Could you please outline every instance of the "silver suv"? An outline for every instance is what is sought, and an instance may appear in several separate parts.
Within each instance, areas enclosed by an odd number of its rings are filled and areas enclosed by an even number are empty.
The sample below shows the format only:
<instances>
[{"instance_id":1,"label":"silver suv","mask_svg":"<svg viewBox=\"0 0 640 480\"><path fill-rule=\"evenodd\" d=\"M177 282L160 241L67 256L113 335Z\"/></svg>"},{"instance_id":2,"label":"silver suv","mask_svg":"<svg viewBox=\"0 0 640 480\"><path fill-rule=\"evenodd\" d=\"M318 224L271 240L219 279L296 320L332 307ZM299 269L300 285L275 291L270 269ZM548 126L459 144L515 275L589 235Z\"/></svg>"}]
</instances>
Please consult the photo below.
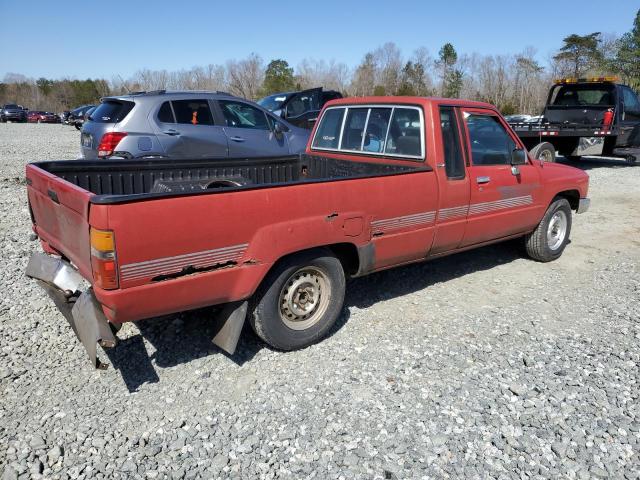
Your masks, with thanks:
<instances>
[{"instance_id":1,"label":"silver suv","mask_svg":"<svg viewBox=\"0 0 640 480\"><path fill-rule=\"evenodd\" d=\"M103 98L82 129L81 138L81 149L84 159L121 158L206 158L278 156L296 154L305 149L310 132L292 125L252 102L221 92L188 91L182 92L169 92L162 90Z\"/></svg>"}]
</instances>

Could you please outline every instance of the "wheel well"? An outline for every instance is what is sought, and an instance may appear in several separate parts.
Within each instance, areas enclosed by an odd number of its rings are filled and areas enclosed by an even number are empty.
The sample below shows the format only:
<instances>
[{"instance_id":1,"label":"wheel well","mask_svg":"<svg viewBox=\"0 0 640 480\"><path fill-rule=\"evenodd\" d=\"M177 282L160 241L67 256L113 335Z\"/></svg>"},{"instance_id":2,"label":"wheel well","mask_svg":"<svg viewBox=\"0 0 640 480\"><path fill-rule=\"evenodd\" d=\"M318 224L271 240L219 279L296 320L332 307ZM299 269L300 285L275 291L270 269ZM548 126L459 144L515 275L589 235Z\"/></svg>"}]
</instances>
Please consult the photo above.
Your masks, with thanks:
<instances>
[{"instance_id":1,"label":"wheel well","mask_svg":"<svg viewBox=\"0 0 640 480\"><path fill-rule=\"evenodd\" d=\"M354 244L348 243L340 243L327 246L340 261L346 274L349 275L354 275L359 269L359 257L357 248Z\"/></svg>"},{"instance_id":2,"label":"wheel well","mask_svg":"<svg viewBox=\"0 0 640 480\"><path fill-rule=\"evenodd\" d=\"M329 250L341 263L346 275L355 275L358 271L360 263L357 247L353 244L349 243L336 243L338 244L321 245L307 249L289 253L279 258L274 264L274 266L290 256L299 254L315 250Z\"/></svg>"},{"instance_id":3,"label":"wheel well","mask_svg":"<svg viewBox=\"0 0 640 480\"><path fill-rule=\"evenodd\" d=\"M556 196L556 198L564 198L568 200L572 210L577 210L579 206L580 194L578 190L566 190L568 191L559 192Z\"/></svg>"}]
</instances>

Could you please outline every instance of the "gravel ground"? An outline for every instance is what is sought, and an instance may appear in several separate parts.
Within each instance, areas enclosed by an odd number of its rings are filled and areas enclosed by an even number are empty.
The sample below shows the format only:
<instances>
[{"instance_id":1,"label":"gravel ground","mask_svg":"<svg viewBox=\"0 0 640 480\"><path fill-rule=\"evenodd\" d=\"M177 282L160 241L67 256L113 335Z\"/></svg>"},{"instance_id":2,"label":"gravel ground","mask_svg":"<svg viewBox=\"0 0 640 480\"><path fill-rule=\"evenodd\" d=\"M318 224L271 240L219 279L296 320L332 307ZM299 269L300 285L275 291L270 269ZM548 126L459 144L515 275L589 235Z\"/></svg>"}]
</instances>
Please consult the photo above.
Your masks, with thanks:
<instances>
[{"instance_id":1,"label":"gravel ground","mask_svg":"<svg viewBox=\"0 0 640 480\"><path fill-rule=\"evenodd\" d=\"M272 352L246 330L235 356L227 356L210 343L210 311L205 310L125 325L120 335L124 339L110 358L114 368L98 373L89 367L84 351L61 315L38 287L23 274L29 254L39 246L27 239L31 230L22 177L26 161L77 157L79 133L63 125L0 124L0 470L5 478L247 478L336 479L483 478L640 478L640 270L640 168L614 161L586 160L577 164L591 174L592 211L575 219L571 242L562 258L548 265L523 259L515 243L493 246L428 263L402 268L349 282L345 311L328 339L302 351L287 353Z\"/></svg>"}]
</instances>

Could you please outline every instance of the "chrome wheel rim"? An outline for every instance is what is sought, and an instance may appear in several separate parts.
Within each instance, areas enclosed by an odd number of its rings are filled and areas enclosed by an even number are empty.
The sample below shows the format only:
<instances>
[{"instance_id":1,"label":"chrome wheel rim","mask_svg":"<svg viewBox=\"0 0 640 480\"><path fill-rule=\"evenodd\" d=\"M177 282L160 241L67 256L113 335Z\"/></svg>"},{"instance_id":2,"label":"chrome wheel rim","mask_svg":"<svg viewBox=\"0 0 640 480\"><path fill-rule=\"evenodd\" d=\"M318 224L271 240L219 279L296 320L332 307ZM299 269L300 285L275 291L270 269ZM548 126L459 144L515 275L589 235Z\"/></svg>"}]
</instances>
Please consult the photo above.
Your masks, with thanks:
<instances>
[{"instance_id":1,"label":"chrome wheel rim","mask_svg":"<svg viewBox=\"0 0 640 480\"><path fill-rule=\"evenodd\" d=\"M546 162L553 162L553 155L551 151L549 150L543 150L539 155L539 159Z\"/></svg>"},{"instance_id":2,"label":"chrome wheel rim","mask_svg":"<svg viewBox=\"0 0 640 480\"><path fill-rule=\"evenodd\" d=\"M561 246L565 239L568 222L566 212L559 210L554 213L549 222L547 230L547 239L548 245L551 250L556 250Z\"/></svg>"},{"instance_id":3,"label":"chrome wheel rim","mask_svg":"<svg viewBox=\"0 0 640 480\"><path fill-rule=\"evenodd\" d=\"M279 309L281 318L285 325L294 330L301 330L308 329L319 321L326 311L329 304L330 296L329 290L330 284L329 277L322 269L315 267L304 267L293 273L282 287L279 298Z\"/></svg>"}]
</instances>

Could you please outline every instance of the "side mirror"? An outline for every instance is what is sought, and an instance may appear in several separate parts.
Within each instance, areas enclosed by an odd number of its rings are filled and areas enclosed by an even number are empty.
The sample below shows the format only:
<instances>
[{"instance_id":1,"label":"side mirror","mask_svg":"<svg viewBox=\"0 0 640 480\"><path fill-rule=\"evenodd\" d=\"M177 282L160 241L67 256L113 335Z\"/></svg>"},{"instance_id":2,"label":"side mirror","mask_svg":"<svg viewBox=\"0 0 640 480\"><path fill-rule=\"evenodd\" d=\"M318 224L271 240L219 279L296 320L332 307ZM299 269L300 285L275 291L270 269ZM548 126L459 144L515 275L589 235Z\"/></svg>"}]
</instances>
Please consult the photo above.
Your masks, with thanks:
<instances>
[{"instance_id":1,"label":"side mirror","mask_svg":"<svg viewBox=\"0 0 640 480\"><path fill-rule=\"evenodd\" d=\"M275 122L274 125L274 133L277 139L278 138L279 139L283 137L284 131L282 124L278 122Z\"/></svg>"},{"instance_id":2,"label":"side mirror","mask_svg":"<svg viewBox=\"0 0 640 480\"><path fill-rule=\"evenodd\" d=\"M527 162L527 155L526 150L522 149L517 149L517 148L512 151L511 158L511 164L512 166L521 165L525 165Z\"/></svg>"}]
</instances>

